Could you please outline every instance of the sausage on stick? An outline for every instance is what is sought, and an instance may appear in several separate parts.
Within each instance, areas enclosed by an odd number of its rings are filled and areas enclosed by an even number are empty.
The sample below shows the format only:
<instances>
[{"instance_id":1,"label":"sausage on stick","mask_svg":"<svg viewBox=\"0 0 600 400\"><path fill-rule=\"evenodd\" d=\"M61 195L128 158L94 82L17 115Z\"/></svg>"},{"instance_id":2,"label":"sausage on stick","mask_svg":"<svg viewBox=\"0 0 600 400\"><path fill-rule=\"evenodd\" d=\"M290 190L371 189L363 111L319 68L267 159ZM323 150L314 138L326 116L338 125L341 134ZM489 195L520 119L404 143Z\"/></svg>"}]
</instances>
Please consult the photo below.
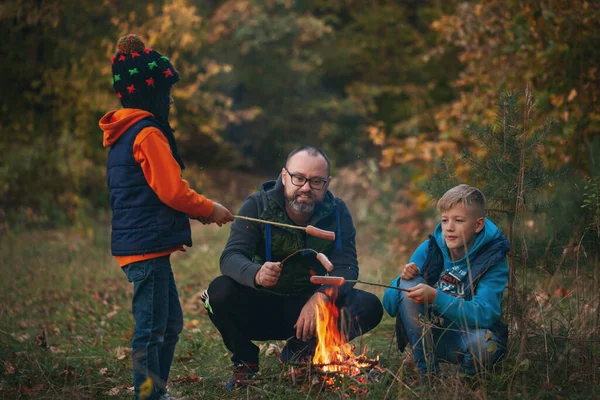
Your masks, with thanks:
<instances>
[{"instance_id":1,"label":"sausage on stick","mask_svg":"<svg viewBox=\"0 0 600 400\"><path fill-rule=\"evenodd\" d=\"M323 230L313 226L309 225L305 227L287 224L268 221L255 218L238 215L233 215L234 218L242 219L250 221L273 225L278 226L288 227L289 228L303 230L309 235L327 240L334 241L335 239L335 232Z\"/></svg>"},{"instance_id":2,"label":"sausage on stick","mask_svg":"<svg viewBox=\"0 0 600 400\"><path fill-rule=\"evenodd\" d=\"M328 272L332 272L334 268L333 264L331 262L325 254L321 253L318 252L313 249L307 249L309 248L305 249L300 249L292 253L285 258L281 261L282 264L295 255L299 253L309 251L315 253L317 259L321 264L327 271Z\"/></svg>"}]
</instances>

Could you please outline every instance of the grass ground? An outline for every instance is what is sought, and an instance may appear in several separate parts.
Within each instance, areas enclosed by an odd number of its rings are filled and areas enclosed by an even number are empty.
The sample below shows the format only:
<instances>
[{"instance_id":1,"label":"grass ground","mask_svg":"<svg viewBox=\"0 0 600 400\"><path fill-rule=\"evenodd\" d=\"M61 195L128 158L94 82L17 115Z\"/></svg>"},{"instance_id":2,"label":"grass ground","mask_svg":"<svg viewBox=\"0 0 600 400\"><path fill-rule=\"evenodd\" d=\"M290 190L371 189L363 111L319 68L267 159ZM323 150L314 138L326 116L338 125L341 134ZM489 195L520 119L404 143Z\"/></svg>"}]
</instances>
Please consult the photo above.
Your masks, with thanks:
<instances>
[{"instance_id":1,"label":"grass ground","mask_svg":"<svg viewBox=\"0 0 600 400\"><path fill-rule=\"evenodd\" d=\"M133 324L130 311L131 287L110 255L109 246L109 230L103 223L87 229L55 231L4 232L0 240L0 399L94 399L131 397L131 367L129 348ZM387 316L375 330L355 341L357 345L367 344L369 357L380 356L381 364L388 370L379 380L363 387L364 393L356 393L350 389L352 381L343 382L339 391L325 390L322 385L294 385L275 355L268 351L270 343L262 343L261 370L257 384L235 393L225 392L223 383L230 375L229 356L200 302L199 295L218 273L218 259L228 234L229 228L206 227L194 222L194 247L184 253L174 254L172 261L185 313L185 324L171 374L173 391L192 399L247 398L291 399L310 398L491 398L517 397L528 398L597 398L600 394L597 384L598 343L589 338L589 346L575 341L577 330L556 319L552 331L538 328L554 316L542 317L537 326L531 323L525 341L513 339L510 357L494 377L472 389L454 377L454 369L446 367L444 376L429 392L417 389L410 355L397 353L394 337L394 321ZM388 283L395 274L396 259L369 245L367 237L358 237L362 279ZM576 315L568 316L570 298L555 300L541 298L539 309L558 310L569 324L574 324ZM593 307L596 296L577 300ZM568 337L560 343L560 335ZM531 320L541 317L539 312ZM373 290L381 296L382 290Z\"/></svg>"}]
</instances>

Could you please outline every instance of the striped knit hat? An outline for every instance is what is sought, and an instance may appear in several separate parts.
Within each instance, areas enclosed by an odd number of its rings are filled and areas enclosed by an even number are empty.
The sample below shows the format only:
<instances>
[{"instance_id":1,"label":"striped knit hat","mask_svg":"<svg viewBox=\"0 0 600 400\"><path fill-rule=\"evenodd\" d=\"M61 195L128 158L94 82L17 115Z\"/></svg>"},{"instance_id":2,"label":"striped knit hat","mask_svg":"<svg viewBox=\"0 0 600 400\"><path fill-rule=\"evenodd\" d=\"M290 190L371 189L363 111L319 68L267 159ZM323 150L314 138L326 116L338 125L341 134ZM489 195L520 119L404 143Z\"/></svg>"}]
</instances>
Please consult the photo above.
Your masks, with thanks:
<instances>
[{"instance_id":1,"label":"striped knit hat","mask_svg":"<svg viewBox=\"0 0 600 400\"><path fill-rule=\"evenodd\" d=\"M167 58L151 48L146 48L144 43L137 35L129 34L120 38L117 44L117 52L111 59L113 75L112 79L113 87L123 107L143 109L152 113L160 121L167 123L169 108L169 99L171 86L179 80L179 74Z\"/></svg>"}]
</instances>

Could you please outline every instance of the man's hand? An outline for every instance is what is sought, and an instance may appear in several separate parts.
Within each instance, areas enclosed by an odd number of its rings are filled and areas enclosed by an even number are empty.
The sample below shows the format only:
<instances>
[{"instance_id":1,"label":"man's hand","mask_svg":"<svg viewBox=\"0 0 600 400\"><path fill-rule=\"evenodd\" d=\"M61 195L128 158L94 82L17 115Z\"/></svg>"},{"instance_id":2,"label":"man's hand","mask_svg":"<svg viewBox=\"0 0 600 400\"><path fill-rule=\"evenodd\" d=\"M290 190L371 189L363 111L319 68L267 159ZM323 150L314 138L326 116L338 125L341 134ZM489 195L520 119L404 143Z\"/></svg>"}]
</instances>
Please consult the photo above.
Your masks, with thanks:
<instances>
[{"instance_id":1,"label":"man's hand","mask_svg":"<svg viewBox=\"0 0 600 400\"><path fill-rule=\"evenodd\" d=\"M418 276L419 274L419 270L415 263L413 262L412 262L405 265L403 270L401 274L402 279L405 280L411 280Z\"/></svg>"},{"instance_id":2,"label":"man's hand","mask_svg":"<svg viewBox=\"0 0 600 400\"><path fill-rule=\"evenodd\" d=\"M274 286L277 282L279 277L282 270L282 262L265 262L258 271L255 276L254 280L256 285L266 287L270 287Z\"/></svg>"},{"instance_id":3,"label":"man's hand","mask_svg":"<svg viewBox=\"0 0 600 400\"><path fill-rule=\"evenodd\" d=\"M413 299L416 303L421 304L429 304L433 303L437 295L437 290L431 286L421 283L413 287L408 289L407 297Z\"/></svg>"},{"instance_id":4,"label":"man's hand","mask_svg":"<svg viewBox=\"0 0 600 400\"><path fill-rule=\"evenodd\" d=\"M318 301L323 301L325 302L329 300L327 296L321 292L316 292L303 307L296 323L294 326L296 329L296 337L302 341L306 341L310 339L314 336L316 328L316 308Z\"/></svg>"},{"instance_id":5,"label":"man's hand","mask_svg":"<svg viewBox=\"0 0 600 400\"><path fill-rule=\"evenodd\" d=\"M214 207L212 214L207 218L208 223L216 223L220 227L228 222L232 222L234 220L233 216L230 211L219 203L213 201Z\"/></svg>"}]
</instances>

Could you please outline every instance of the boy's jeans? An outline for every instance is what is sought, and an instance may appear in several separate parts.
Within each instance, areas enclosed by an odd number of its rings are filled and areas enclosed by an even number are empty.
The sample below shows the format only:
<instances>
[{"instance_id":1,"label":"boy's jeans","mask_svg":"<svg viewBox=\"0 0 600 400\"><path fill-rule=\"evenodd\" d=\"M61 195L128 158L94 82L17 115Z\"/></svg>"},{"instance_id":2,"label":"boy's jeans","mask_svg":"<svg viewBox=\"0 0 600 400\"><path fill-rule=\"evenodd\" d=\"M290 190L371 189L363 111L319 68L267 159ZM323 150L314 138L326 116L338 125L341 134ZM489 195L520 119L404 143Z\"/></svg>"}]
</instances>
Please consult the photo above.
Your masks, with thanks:
<instances>
[{"instance_id":1,"label":"boy's jeans","mask_svg":"<svg viewBox=\"0 0 600 400\"><path fill-rule=\"evenodd\" d=\"M133 282L134 289L132 305L132 311L135 321L134 334L132 342L132 354L134 385L136 398L140 397L140 387L148 377L152 380L152 391L149 393L142 389L142 393L148 394L148 399L158 398L164 392L168 378L176 344L183 327L183 315L170 262L170 255L133 263L122 268L130 282Z\"/></svg>"},{"instance_id":2,"label":"boy's jeans","mask_svg":"<svg viewBox=\"0 0 600 400\"><path fill-rule=\"evenodd\" d=\"M465 328L432 311L429 306L418 304L406 296L406 292L400 292L399 307L399 316L402 320L409 340L412 346L413 356L419 370L422 375L430 371L439 371L438 360L459 364L461 373L471 376L484 372L503 356L505 349L505 345L501 343L497 336L487 329ZM425 281L420 276L408 281L404 280L400 283L401 288L407 289ZM427 308L427 318L425 316Z\"/></svg>"}]
</instances>

